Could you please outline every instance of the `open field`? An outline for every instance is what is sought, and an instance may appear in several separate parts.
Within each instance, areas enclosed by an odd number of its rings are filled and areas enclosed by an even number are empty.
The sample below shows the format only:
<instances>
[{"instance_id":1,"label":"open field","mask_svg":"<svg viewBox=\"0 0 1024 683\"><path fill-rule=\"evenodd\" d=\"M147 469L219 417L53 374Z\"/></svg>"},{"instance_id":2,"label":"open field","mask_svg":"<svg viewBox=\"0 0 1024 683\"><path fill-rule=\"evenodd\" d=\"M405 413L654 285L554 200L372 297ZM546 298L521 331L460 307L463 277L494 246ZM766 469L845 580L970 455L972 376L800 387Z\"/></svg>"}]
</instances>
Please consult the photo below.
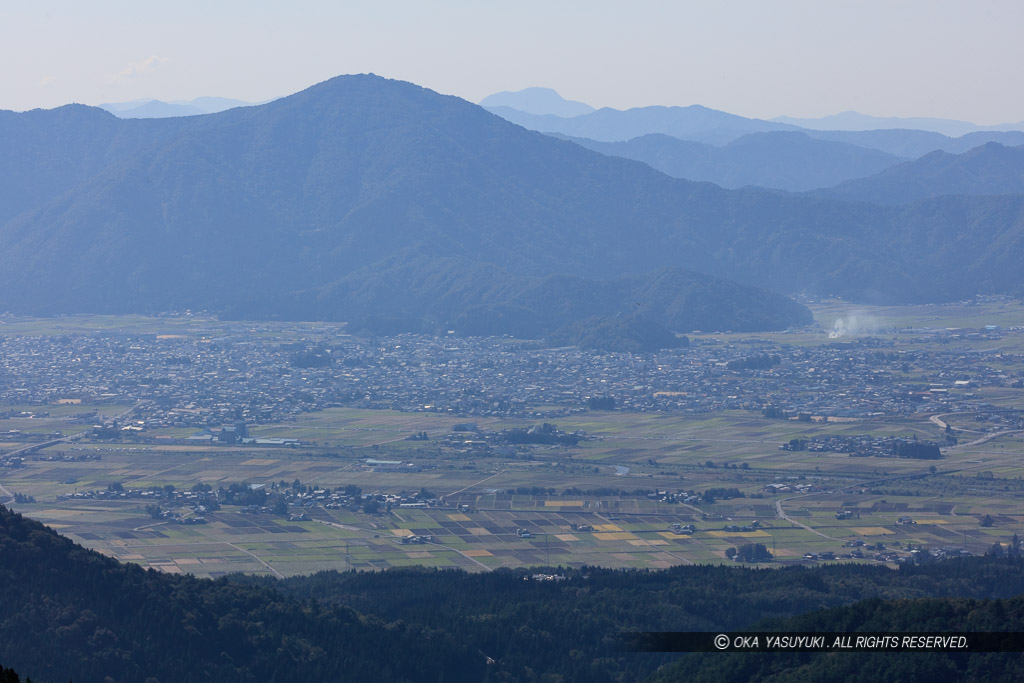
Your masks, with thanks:
<instances>
[{"instance_id":1,"label":"open field","mask_svg":"<svg viewBox=\"0 0 1024 683\"><path fill-rule=\"evenodd\" d=\"M1024 530L1024 485L1019 483L1024 439L1012 435L949 450L934 474L925 461L849 457L841 453L781 452L777 446L797 434L854 429L850 424L796 425L738 414L688 418L659 415L610 413L564 426L602 436L573 448L537 446L530 461L458 454L429 445L392 450L390 444L406 430L444 433L452 420L441 416L335 409L333 422L322 415L310 415L311 425L270 426L274 433L293 434L315 429L343 449L270 449L81 444L54 446L47 451L102 453L102 460L64 462L40 459L2 475L5 487L38 501L16 507L84 544L116 557L165 570L214 576L233 571L297 574L331 568L379 569L410 564L483 570L501 566L593 564L653 568L682 563L723 562L727 548L750 542L764 543L781 563L802 561L804 553L843 552L846 541L937 547L964 546L977 553ZM115 481L127 488L285 482L297 481L332 490L355 484L367 492L414 492L424 487L445 498L444 508L394 509L384 516L346 510L305 509L312 521L289 522L271 515L247 514L229 506L206 515L208 524L188 526L148 518L142 500L56 500L57 495L105 488ZM745 496L698 505L660 502L641 495L565 493L565 489L702 490L736 486ZM423 465L419 472L373 472L364 461L391 454ZM816 491L771 494L764 485L783 481L815 484ZM553 495L508 495L520 486L555 490ZM905 433L908 427L881 421L869 429ZM402 544L401 535L434 536L431 543ZM761 528L744 532L725 531L727 524L747 526L756 520ZM671 524L696 526L692 536L671 533ZM838 521L835 512L849 510L857 517ZM996 521L989 529L978 524L987 513ZM576 532L571 525L595 527L593 532ZM924 436L934 424L914 425ZM515 535L520 528L531 531L529 540ZM899 518L910 516L915 524L898 524ZM779 504L789 519L778 517Z\"/></svg>"},{"instance_id":2,"label":"open field","mask_svg":"<svg viewBox=\"0 0 1024 683\"><path fill-rule=\"evenodd\" d=\"M156 316L140 315L120 315L76 314L49 318L37 318L8 315L0 317L0 335L17 335L40 336L101 333L113 333L172 336L179 335L214 337L231 332L243 331L254 336L271 335L276 338L297 334L305 338L312 336L344 334L345 323L308 322L298 326L291 323L222 321L207 314L189 314Z\"/></svg>"}]
</instances>

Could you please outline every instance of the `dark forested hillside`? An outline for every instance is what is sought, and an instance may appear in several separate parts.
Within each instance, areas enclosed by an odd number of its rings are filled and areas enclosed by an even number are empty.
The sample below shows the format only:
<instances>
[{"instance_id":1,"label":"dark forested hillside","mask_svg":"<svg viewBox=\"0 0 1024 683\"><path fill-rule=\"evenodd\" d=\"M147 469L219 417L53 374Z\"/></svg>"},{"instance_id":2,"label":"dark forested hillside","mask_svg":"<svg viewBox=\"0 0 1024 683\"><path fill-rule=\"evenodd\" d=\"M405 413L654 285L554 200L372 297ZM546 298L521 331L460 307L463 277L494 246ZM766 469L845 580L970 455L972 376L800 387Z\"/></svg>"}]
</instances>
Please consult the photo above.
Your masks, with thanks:
<instances>
[{"instance_id":1,"label":"dark forested hillside","mask_svg":"<svg viewBox=\"0 0 1024 683\"><path fill-rule=\"evenodd\" d=\"M88 682L108 681L318 681L325 680L446 681L481 680L487 668L483 656L447 635L414 624L363 618L348 608L322 607L315 603L286 598L271 588L172 576L122 564L77 546L38 524L0 507L0 660L38 680Z\"/></svg>"},{"instance_id":2,"label":"dark forested hillside","mask_svg":"<svg viewBox=\"0 0 1024 683\"><path fill-rule=\"evenodd\" d=\"M632 317L639 314L659 326L673 331L710 330L777 330L813 321L808 308L778 294L707 275L670 268L640 276L625 277L609 280L566 275L539 277L517 275L499 267L451 257L419 255L404 261L394 259L376 267L363 269L328 286L277 297L251 298L225 310L225 316L242 319L275 317L280 311L289 311L294 318L349 317L356 328L383 334L412 329L425 332L452 330L465 335L512 335L530 338L546 337L567 324L595 317Z\"/></svg>"},{"instance_id":3,"label":"dark forested hillside","mask_svg":"<svg viewBox=\"0 0 1024 683\"><path fill-rule=\"evenodd\" d=\"M662 571L628 571L593 568L563 572L568 577L562 582L520 580L523 572L497 572L481 575L465 575L460 572L413 569L377 574L339 574L331 572L285 580L277 585L289 594L347 605L384 618L400 618L461 634L516 675L527 679L527 668L537 672L558 672L571 681L635 680L666 660L662 654L627 655L610 648L608 634L624 630L713 631L746 629L761 621L875 598L892 599L936 596L1005 597L1024 592L1024 566L1018 561L975 558L893 570L884 567L842 565L774 570L753 570L719 566L682 566ZM716 670L720 681L746 681L746 677Z\"/></svg>"},{"instance_id":4,"label":"dark forested hillside","mask_svg":"<svg viewBox=\"0 0 1024 683\"><path fill-rule=\"evenodd\" d=\"M648 353L663 349L680 347L688 345L688 338L678 337L665 327L639 316L617 316L615 317L594 317L571 323L556 330L549 338L552 344L559 346L576 346L582 349L609 352L638 353Z\"/></svg>"},{"instance_id":5,"label":"dark forested hillside","mask_svg":"<svg viewBox=\"0 0 1024 683\"><path fill-rule=\"evenodd\" d=\"M20 677L14 669L10 669L0 666L0 683L20 683L21 679ZM31 678L26 679L26 683L31 683Z\"/></svg>"},{"instance_id":6,"label":"dark forested hillside","mask_svg":"<svg viewBox=\"0 0 1024 683\"><path fill-rule=\"evenodd\" d=\"M747 628L766 619L777 619L874 598L890 599L958 596L976 599L1015 595L1024 592L1024 566L1019 558L971 558L892 570L884 567L844 565L760 571L720 566L683 566L667 570L547 569L564 578L552 579L524 570L501 570L485 574L410 568L379 573L326 573L283 580L246 576L214 581L164 574L115 561L76 545L41 525L0 507L0 661L39 680L112 681L288 681L353 680L406 681L536 681L546 674L565 681L633 681L652 673L671 656L621 652L614 635L623 630L715 630ZM811 614L808 629L828 626L829 620ZM854 615L889 604L876 601Z\"/></svg>"},{"instance_id":7,"label":"dark forested hillside","mask_svg":"<svg viewBox=\"0 0 1024 683\"><path fill-rule=\"evenodd\" d=\"M64 312L132 312L200 308L221 312L259 302L281 302L268 316L297 317L290 304L302 302L305 316L353 319L352 310L334 307L361 276L399 266L411 282L432 280L435 259L456 258L467 267L442 277L469 288L490 289L472 276L496 267L512 275L535 278L559 274L608 280L671 268L701 271L776 291L842 295L859 300L920 301L1017 289L1023 275L998 267L1000 258L1020 259L1020 205L971 198L890 208L750 190L736 191L670 178L641 163L609 157L514 125L470 103L408 84L368 75L340 77L268 104L194 117L124 120L85 106L0 116L0 139L17 142L18 154L5 154L0 165L4 178L15 178L0 223L0 310L44 314ZM423 292L392 286L407 308ZM941 270L943 289L931 286Z\"/></svg>"}]
</instances>

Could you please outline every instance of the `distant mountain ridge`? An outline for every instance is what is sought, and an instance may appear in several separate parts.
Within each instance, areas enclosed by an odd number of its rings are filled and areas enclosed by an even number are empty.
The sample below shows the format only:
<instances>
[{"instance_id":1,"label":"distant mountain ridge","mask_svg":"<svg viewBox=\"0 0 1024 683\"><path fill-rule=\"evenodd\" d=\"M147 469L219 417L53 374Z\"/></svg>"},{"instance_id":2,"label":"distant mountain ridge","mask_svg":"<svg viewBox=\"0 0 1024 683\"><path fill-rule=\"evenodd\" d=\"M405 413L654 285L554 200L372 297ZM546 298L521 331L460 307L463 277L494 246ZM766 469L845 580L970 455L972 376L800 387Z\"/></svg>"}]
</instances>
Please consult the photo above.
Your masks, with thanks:
<instances>
[{"instance_id":1,"label":"distant mountain ridge","mask_svg":"<svg viewBox=\"0 0 1024 683\"><path fill-rule=\"evenodd\" d=\"M812 138L879 150L898 157L915 158L936 150L959 153L988 142L1015 145L1024 144L1024 122L1002 126L982 127L964 122L951 122L947 127L933 123L940 119L877 119L878 127L866 127L874 118L851 113L818 119L808 119L808 128L798 124L804 119L780 117L770 120L752 119L697 105L685 107L642 107L620 110L606 108L571 117L527 112L508 105L486 105L487 110L531 130L603 142L624 142L653 133L721 147L749 134L774 131L801 132ZM844 128L828 129L818 127L832 120ZM915 129L907 127L916 122L923 125L931 123L930 128ZM904 123L904 128L894 128L895 123ZM930 130L939 127L947 133Z\"/></svg>"},{"instance_id":2,"label":"distant mountain ridge","mask_svg":"<svg viewBox=\"0 0 1024 683\"><path fill-rule=\"evenodd\" d=\"M970 133L984 131L1024 131L1024 121L986 126L964 121L931 117L883 117L862 114L854 111L847 111L836 114L815 118L805 118L786 116L774 117L772 121L800 126L805 129L839 131L866 131L886 129L918 130L934 132L951 137L959 137Z\"/></svg>"},{"instance_id":3,"label":"distant mountain ridge","mask_svg":"<svg viewBox=\"0 0 1024 683\"><path fill-rule=\"evenodd\" d=\"M750 133L780 130L799 130L797 126L747 118L698 105L684 107L649 106L622 110L603 108L589 113L566 118L550 114L542 115L532 114L505 106L486 106L488 110L514 123L538 132L555 133L605 142L627 141L650 133L660 133L681 139L722 145Z\"/></svg>"},{"instance_id":4,"label":"distant mountain ridge","mask_svg":"<svg viewBox=\"0 0 1024 683\"><path fill-rule=\"evenodd\" d=\"M995 142L1008 146L1024 145L1024 131L982 131L970 133L955 138L928 131L889 129L867 131L821 131L805 130L806 134L817 139L842 142L880 150L897 156L916 158L935 151L943 151L951 153L961 153L990 142Z\"/></svg>"},{"instance_id":5,"label":"distant mountain ridge","mask_svg":"<svg viewBox=\"0 0 1024 683\"><path fill-rule=\"evenodd\" d=\"M766 121L811 131L848 132L862 132L884 130L911 130L937 133L955 139L976 132L997 132L1024 131L1024 121L1010 122L992 125L981 125L967 121L934 117L917 117L875 116L853 111L845 111L834 114L818 117L777 116ZM564 118L569 118L593 112L594 108L587 104L565 100L552 89L533 87L514 92L505 91L488 96L479 102L480 106L511 108L527 114L540 115L552 115ZM647 107L635 107L625 111L643 110Z\"/></svg>"},{"instance_id":6,"label":"distant mountain ridge","mask_svg":"<svg viewBox=\"0 0 1024 683\"><path fill-rule=\"evenodd\" d=\"M555 90L548 88L533 87L513 92L505 91L490 95L479 102L482 107L506 107L535 115L552 115L562 117L572 117L593 112L594 108L585 103L563 99Z\"/></svg>"},{"instance_id":7,"label":"distant mountain ridge","mask_svg":"<svg viewBox=\"0 0 1024 683\"><path fill-rule=\"evenodd\" d=\"M423 297L455 302L450 309L436 303L438 315L470 305L503 306L517 303L523 284L557 276L581 279L583 294L598 281L626 282L668 269L700 272L779 292L839 295L862 301L936 301L1021 288L1020 258L1024 253L1024 198L943 198L894 208L752 189L732 191L668 177L639 162L609 157L514 125L470 103L398 81L364 75L339 77L270 103L194 117L124 121L95 108L71 106L48 111L0 112L0 194L0 310L37 313L158 311L188 308L228 312L260 304L265 317L315 317L345 320L365 312L351 304L361 299L387 301L394 311L424 312ZM664 309L650 316L667 325L672 284L653 297ZM740 329L742 318L719 323L727 329ZM376 290L361 290L360 282L376 283ZM571 304L573 287L560 287Z\"/></svg>"},{"instance_id":8,"label":"distant mountain ridge","mask_svg":"<svg viewBox=\"0 0 1024 683\"><path fill-rule=\"evenodd\" d=\"M218 112L241 106L249 106L253 103L228 98L214 97L201 97L188 101L164 102L156 99L117 103L105 103L98 106L120 118L164 118L182 116L191 116Z\"/></svg>"},{"instance_id":9,"label":"distant mountain ridge","mask_svg":"<svg viewBox=\"0 0 1024 683\"><path fill-rule=\"evenodd\" d=\"M959 154L936 151L915 160L892 167L876 175L842 183L833 188L819 191L817 195L883 204L902 204L945 195L993 195L1024 194L1024 146L1010 147L991 142Z\"/></svg>"},{"instance_id":10,"label":"distant mountain ridge","mask_svg":"<svg viewBox=\"0 0 1024 683\"><path fill-rule=\"evenodd\" d=\"M663 134L649 134L624 142L601 142L580 138L562 137L600 153L641 161L672 177L711 182L729 189L751 186L797 191L830 187L844 181L874 174L907 160L884 152L845 143L814 139L803 132L776 131L749 134L721 146L682 140Z\"/></svg>"}]
</instances>

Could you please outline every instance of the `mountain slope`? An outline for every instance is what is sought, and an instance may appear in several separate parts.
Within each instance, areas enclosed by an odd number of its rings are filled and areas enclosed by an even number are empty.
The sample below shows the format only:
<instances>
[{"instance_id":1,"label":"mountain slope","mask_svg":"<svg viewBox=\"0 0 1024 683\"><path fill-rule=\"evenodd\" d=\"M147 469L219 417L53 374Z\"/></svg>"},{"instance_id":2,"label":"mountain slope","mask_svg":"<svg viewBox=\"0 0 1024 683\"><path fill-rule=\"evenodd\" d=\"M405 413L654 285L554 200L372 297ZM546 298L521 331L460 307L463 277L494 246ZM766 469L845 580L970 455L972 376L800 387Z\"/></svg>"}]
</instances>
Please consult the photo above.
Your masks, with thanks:
<instances>
[{"instance_id":1,"label":"mountain slope","mask_svg":"<svg viewBox=\"0 0 1024 683\"><path fill-rule=\"evenodd\" d=\"M580 145L601 153L641 161L672 177L711 182L726 188L738 188L750 185L792 191L800 191L831 186L847 180L872 175L901 162L901 158L882 152L845 143L817 140L803 133L780 131L748 134L721 147L683 140L662 134L650 134L624 142L601 142L578 138L566 138Z\"/></svg>"},{"instance_id":2,"label":"mountain slope","mask_svg":"<svg viewBox=\"0 0 1024 683\"><path fill-rule=\"evenodd\" d=\"M0 225L0 309L37 313L149 311L194 308L222 311L252 300L323 302L315 315L348 318L351 312L327 305L347 280L394 267L406 268L411 283L430 280L429 264L441 258L462 259L470 275L497 268L515 277L566 275L605 280L674 268L699 271L778 291L836 294L860 300L919 301L1019 288L1023 275L1000 264L1021 256L1021 201L1001 198L943 199L905 207L888 208L754 190L730 191L708 184L673 179L638 162L610 157L516 126L463 100L375 76L339 77L274 102L197 117L125 120L83 107L0 116L0 139L15 139L24 131L23 153L2 158L0 166L31 198L17 198ZM494 288L464 276L462 288ZM941 289L932 281L937 267L945 269ZM53 144L54 139L73 141L68 150ZM296 315L285 305L275 315ZM406 290L410 302L421 294Z\"/></svg>"},{"instance_id":3,"label":"mountain slope","mask_svg":"<svg viewBox=\"0 0 1024 683\"><path fill-rule=\"evenodd\" d=\"M347 608L325 608L283 597L271 589L165 574L118 562L76 545L39 524L0 507L0 647L1 661L48 680L103 681L223 681L227 682L339 680L343 675L351 680L480 680L485 670L485 657L447 636L416 626L364 617ZM382 642L388 645L388 657L379 656Z\"/></svg>"},{"instance_id":4,"label":"mountain slope","mask_svg":"<svg viewBox=\"0 0 1024 683\"><path fill-rule=\"evenodd\" d=\"M68 105L52 110L34 110L22 113L0 111L0 147L5 151L0 156L0 225L23 212L43 205L80 184L86 179L102 171L110 161L107 155L111 144L121 129L117 118L102 110L81 105Z\"/></svg>"},{"instance_id":5,"label":"mountain slope","mask_svg":"<svg viewBox=\"0 0 1024 683\"><path fill-rule=\"evenodd\" d=\"M898 165L870 177L851 180L819 193L823 196L885 204L901 204L943 195L977 195L1024 194L1024 147L1007 147L994 142L990 142L961 154L953 154L937 151L913 161Z\"/></svg>"},{"instance_id":6,"label":"mountain slope","mask_svg":"<svg viewBox=\"0 0 1024 683\"><path fill-rule=\"evenodd\" d=\"M452 329L463 335L511 335L529 338L547 336L568 322L589 318L639 315L675 331L685 332L697 329L747 331L783 329L813 322L809 309L783 296L712 276L669 268L639 276L603 279L567 275L519 276L499 267L441 255L394 259L356 272L330 285L281 297L253 298L228 310L227 316L243 319L277 317L280 311L288 311L303 319L343 316L374 331L394 331L404 327L432 332Z\"/></svg>"},{"instance_id":7,"label":"mountain slope","mask_svg":"<svg viewBox=\"0 0 1024 683\"><path fill-rule=\"evenodd\" d=\"M922 130L884 129L867 131L828 131L806 130L805 134L816 139L848 143L867 148L880 150L901 157L916 158L935 151L943 151L955 154L964 152L989 142L996 142L1004 145L1013 146L1024 144L1024 131L980 131L965 134L959 137L948 137L939 133Z\"/></svg>"}]
</instances>

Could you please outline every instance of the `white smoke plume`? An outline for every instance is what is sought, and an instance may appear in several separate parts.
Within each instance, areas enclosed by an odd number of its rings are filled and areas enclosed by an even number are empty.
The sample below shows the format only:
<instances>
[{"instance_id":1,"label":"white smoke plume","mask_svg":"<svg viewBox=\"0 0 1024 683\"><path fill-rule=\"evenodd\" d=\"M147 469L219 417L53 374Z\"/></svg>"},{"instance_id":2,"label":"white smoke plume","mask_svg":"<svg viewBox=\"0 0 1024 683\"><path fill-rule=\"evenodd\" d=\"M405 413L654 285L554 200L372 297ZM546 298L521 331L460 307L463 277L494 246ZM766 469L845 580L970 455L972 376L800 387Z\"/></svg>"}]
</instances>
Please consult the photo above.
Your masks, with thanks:
<instances>
[{"instance_id":1,"label":"white smoke plume","mask_svg":"<svg viewBox=\"0 0 1024 683\"><path fill-rule=\"evenodd\" d=\"M853 337L880 332L881 330L881 322L876 318L866 314L856 312L849 315L837 318L833 323L828 335L828 339L837 339L849 336Z\"/></svg>"}]
</instances>

